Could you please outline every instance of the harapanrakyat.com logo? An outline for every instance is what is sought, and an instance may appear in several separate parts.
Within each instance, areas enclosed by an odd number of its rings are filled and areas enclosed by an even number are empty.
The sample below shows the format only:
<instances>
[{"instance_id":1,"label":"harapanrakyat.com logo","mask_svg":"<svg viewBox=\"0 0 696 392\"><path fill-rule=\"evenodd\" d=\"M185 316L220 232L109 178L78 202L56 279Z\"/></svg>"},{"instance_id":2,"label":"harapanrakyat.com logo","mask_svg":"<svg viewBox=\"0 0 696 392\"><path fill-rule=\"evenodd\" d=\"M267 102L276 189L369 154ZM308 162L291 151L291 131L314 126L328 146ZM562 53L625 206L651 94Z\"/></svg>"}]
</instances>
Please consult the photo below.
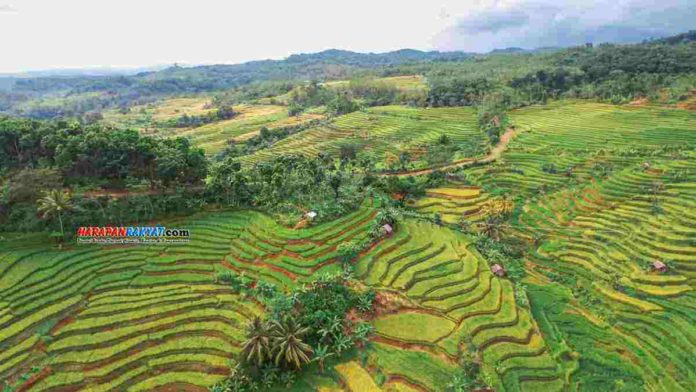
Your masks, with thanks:
<instances>
[{"instance_id":1,"label":"harapanrakyat.com logo","mask_svg":"<svg viewBox=\"0 0 696 392\"><path fill-rule=\"evenodd\" d=\"M188 243L190 239L190 232L188 229L174 228L168 228L164 226L84 226L77 229L77 242L80 244L167 244Z\"/></svg>"}]
</instances>

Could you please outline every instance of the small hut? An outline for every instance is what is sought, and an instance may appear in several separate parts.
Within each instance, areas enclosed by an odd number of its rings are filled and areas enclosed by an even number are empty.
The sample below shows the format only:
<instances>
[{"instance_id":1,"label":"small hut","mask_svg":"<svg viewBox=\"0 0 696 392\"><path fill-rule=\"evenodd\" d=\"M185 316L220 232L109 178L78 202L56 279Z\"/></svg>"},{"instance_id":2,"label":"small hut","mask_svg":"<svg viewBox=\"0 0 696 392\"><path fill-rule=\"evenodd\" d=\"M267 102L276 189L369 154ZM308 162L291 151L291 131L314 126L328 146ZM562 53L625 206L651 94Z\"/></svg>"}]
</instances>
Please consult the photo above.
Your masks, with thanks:
<instances>
[{"instance_id":1,"label":"small hut","mask_svg":"<svg viewBox=\"0 0 696 392\"><path fill-rule=\"evenodd\" d=\"M382 226L382 229L384 233L386 236L390 236L393 232L393 227L389 224L387 223Z\"/></svg>"},{"instance_id":2,"label":"small hut","mask_svg":"<svg viewBox=\"0 0 696 392\"><path fill-rule=\"evenodd\" d=\"M318 214L314 211L310 211L306 213L305 216L308 220L314 220Z\"/></svg>"},{"instance_id":3,"label":"small hut","mask_svg":"<svg viewBox=\"0 0 696 392\"><path fill-rule=\"evenodd\" d=\"M666 264L661 261L654 261L652 265L653 270L658 271L656 272L662 273L667 272L668 268Z\"/></svg>"},{"instance_id":4,"label":"small hut","mask_svg":"<svg viewBox=\"0 0 696 392\"><path fill-rule=\"evenodd\" d=\"M499 277L504 277L506 272L505 271L503 267L499 264L494 264L491 268L492 273Z\"/></svg>"},{"instance_id":5,"label":"small hut","mask_svg":"<svg viewBox=\"0 0 696 392\"><path fill-rule=\"evenodd\" d=\"M646 162L648 161L641 163L641 166L643 170L647 170L651 168L651 166L650 162Z\"/></svg>"}]
</instances>

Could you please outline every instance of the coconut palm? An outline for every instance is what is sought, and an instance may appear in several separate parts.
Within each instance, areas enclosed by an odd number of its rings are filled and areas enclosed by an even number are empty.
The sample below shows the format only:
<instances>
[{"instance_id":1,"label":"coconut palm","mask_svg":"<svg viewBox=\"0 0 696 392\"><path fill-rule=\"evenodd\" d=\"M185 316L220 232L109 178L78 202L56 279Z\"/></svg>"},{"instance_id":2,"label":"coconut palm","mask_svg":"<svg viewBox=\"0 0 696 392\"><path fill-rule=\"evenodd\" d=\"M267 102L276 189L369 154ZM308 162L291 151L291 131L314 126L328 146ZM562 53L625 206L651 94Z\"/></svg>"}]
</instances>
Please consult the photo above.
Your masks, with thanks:
<instances>
[{"instance_id":1,"label":"coconut palm","mask_svg":"<svg viewBox=\"0 0 696 392\"><path fill-rule=\"evenodd\" d=\"M247 335L248 337L242 348L242 359L249 363L254 363L259 366L261 366L266 358L270 358L272 354L271 351L271 332L267 325L257 316L249 325L247 329Z\"/></svg>"},{"instance_id":2,"label":"coconut palm","mask_svg":"<svg viewBox=\"0 0 696 392\"><path fill-rule=\"evenodd\" d=\"M44 196L38 200L38 212L42 213L42 218L46 219L52 216L57 216L59 221L62 236L64 237L64 230L62 218L63 214L73 209L70 193L55 189L44 193Z\"/></svg>"},{"instance_id":3,"label":"coconut palm","mask_svg":"<svg viewBox=\"0 0 696 392\"><path fill-rule=\"evenodd\" d=\"M273 345L276 353L275 360L276 365L280 365L281 361L288 365L292 365L299 370L301 365L310 361L310 356L312 353L312 348L301 339L309 330L309 328L303 327L292 318L287 318L282 322L275 321L273 324Z\"/></svg>"}]
</instances>

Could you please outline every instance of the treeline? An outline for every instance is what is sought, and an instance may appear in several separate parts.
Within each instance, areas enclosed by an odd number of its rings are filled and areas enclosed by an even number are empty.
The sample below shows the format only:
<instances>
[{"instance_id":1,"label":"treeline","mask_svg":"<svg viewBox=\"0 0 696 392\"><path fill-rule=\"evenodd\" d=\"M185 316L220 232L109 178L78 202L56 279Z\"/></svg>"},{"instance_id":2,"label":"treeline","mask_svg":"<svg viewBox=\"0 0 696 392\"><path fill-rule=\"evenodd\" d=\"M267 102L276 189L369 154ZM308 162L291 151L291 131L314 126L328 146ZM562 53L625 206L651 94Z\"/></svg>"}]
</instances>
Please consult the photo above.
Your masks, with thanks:
<instances>
[{"instance_id":1,"label":"treeline","mask_svg":"<svg viewBox=\"0 0 696 392\"><path fill-rule=\"evenodd\" d=\"M0 174L7 175L19 170L54 169L58 172L64 185L85 184L96 184L111 188L121 188L133 181L146 181L153 187L180 184L192 185L200 182L207 174L207 162L202 150L191 146L188 140L183 138L159 139L141 135L137 131L113 129L99 125L85 125L75 121L40 121L0 117Z\"/></svg>"},{"instance_id":2,"label":"treeline","mask_svg":"<svg viewBox=\"0 0 696 392\"><path fill-rule=\"evenodd\" d=\"M623 103L642 97L672 101L678 101L692 94L696 80L696 42L681 39L672 44L654 42L632 45L618 45L604 44L595 48L589 47L571 48L550 54L534 55L527 54L506 56L509 69L492 72L484 68L486 63L495 61L495 59L469 60L472 64L478 61L482 64L479 72L471 72L476 66L434 68L428 75L429 89L427 104L433 106L449 106L476 105L482 103L487 95L495 93L504 95L511 106L521 106L563 97L574 98L592 98L606 100L616 103Z\"/></svg>"},{"instance_id":3,"label":"treeline","mask_svg":"<svg viewBox=\"0 0 696 392\"><path fill-rule=\"evenodd\" d=\"M143 208L149 211L149 217L172 211L190 211L199 201L183 197L177 189L187 188L191 190L201 188L208 171L208 162L202 150L194 147L185 138L159 139L141 135L134 130L118 130L96 125L85 125L75 121L45 121L0 117L0 231L35 231L54 227L51 222L41 221L37 215L36 202L47 192L79 187L94 189L107 189L106 193L127 189L141 189L145 206L127 207L128 200L116 201L109 198L95 203L94 199L77 197L73 201L75 212L66 217L68 225L101 221L117 217L120 223L144 219ZM95 220L95 214L100 214L100 219ZM160 195L150 197L149 193Z\"/></svg>"},{"instance_id":4,"label":"treeline","mask_svg":"<svg viewBox=\"0 0 696 392\"><path fill-rule=\"evenodd\" d=\"M381 54L364 54L330 49L321 53L294 55L279 61L257 61L234 65L217 65L186 68L174 66L164 70L128 76L89 76L13 79L0 94L0 112L35 118L79 117L88 112L114 107L125 108L166 96L205 92L223 92L228 104L282 95L307 81L354 80L349 86L338 87L352 100L360 98L365 105L404 104L438 106L478 105L486 93L494 90L507 92L518 106L560 97L596 98L620 102L647 96L672 101L683 99L694 85L695 35L694 31L670 37L634 45L618 45L604 44L594 48L584 47L535 52L531 51L477 55L459 52L446 53L405 50ZM406 92L384 84L363 82L376 77L415 74L426 75L430 92L425 97L413 91ZM332 99L322 99L323 105L328 104ZM308 103L295 102L300 107Z\"/></svg>"},{"instance_id":5,"label":"treeline","mask_svg":"<svg viewBox=\"0 0 696 392\"><path fill-rule=\"evenodd\" d=\"M129 76L77 76L45 77L12 79L7 92L0 91L0 109L9 114L25 116L40 119L80 116L86 112L112 107L127 107L163 96L229 90L252 84L277 81L281 84L309 80L327 80L348 79L365 72L372 73L377 69L398 67L405 64L435 61L457 61L471 56L461 52L450 52L446 53L405 50L379 54L367 54L336 50L328 50L321 53L294 55L284 60L274 60L254 61L241 64L186 67L174 66L157 72L145 72ZM40 105L27 105L43 98L58 95L77 98L63 106L51 100ZM253 96L261 89L255 89L247 96L243 90L239 90L235 100L259 98Z\"/></svg>"}]
</instances>

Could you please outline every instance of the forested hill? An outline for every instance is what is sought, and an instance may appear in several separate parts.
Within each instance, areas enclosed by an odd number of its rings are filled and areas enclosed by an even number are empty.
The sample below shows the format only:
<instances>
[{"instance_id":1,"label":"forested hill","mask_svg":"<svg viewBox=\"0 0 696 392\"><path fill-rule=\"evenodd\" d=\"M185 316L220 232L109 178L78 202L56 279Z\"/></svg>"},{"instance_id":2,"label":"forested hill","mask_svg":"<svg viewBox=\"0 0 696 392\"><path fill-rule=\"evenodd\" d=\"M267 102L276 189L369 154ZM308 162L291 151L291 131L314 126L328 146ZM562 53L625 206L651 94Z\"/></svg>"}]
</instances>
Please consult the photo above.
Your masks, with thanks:
<instances>
[{"instance_id":1,"label":"forested hill","mask_svg":"<svg viewBox=\"0 0 696 392\"><path fill-rule=\"evenodd\" d=\"M233 65L211 65L191 67L174 66L158 71L144 72L133 75L105 76L73 76L0 79L0 113L42 119L61 117L81 118L87 113L117 107L123 110L167 96L227 91L242 88L256 91L240 94L253 99L284 94L298 84L311 80L323 81L422 74L427 80L429 95L425 102L432 106L452 106L477 104L482 92L509 86L524 95L522 102L530 102L567 95L621 101L637 96L643 97L660 89L668 89L680 98L688 95L696 69L696 32L692 31L675 36L629 45L600 44L560 49L525 50L518 48L498 50L485 55L462 52L429 52L407 49L384 53L361 53L332 49L317 53L292 55L282 60L262 60ZM257 88L259 83L277 83Z\"/></svg>"},{"instance_id":2,"label":"forested hill","mask_svg":"<svg viewBox=\"0 0 696 392\"><path fill-rule=\"evenodd\" d=\"M383 53L361 53L332 49L316 53L292 55L282 60L263 60L231 65L207 65L191 67L173 66L160 71L144 72L132 76L52 77L30 78L17 80L12 89L13 92L43 92L70 89L74 92L99 91L106 89L118 90L133 89L138 90L142 93L167 93L207 91L225 89L261 80L297 80L346 78L359 69L396 66L416 62L439 61L454 61L469 58L474 54L459 52L427 52L410 49L406 49Z\"/></svg>"}]
</instances>

